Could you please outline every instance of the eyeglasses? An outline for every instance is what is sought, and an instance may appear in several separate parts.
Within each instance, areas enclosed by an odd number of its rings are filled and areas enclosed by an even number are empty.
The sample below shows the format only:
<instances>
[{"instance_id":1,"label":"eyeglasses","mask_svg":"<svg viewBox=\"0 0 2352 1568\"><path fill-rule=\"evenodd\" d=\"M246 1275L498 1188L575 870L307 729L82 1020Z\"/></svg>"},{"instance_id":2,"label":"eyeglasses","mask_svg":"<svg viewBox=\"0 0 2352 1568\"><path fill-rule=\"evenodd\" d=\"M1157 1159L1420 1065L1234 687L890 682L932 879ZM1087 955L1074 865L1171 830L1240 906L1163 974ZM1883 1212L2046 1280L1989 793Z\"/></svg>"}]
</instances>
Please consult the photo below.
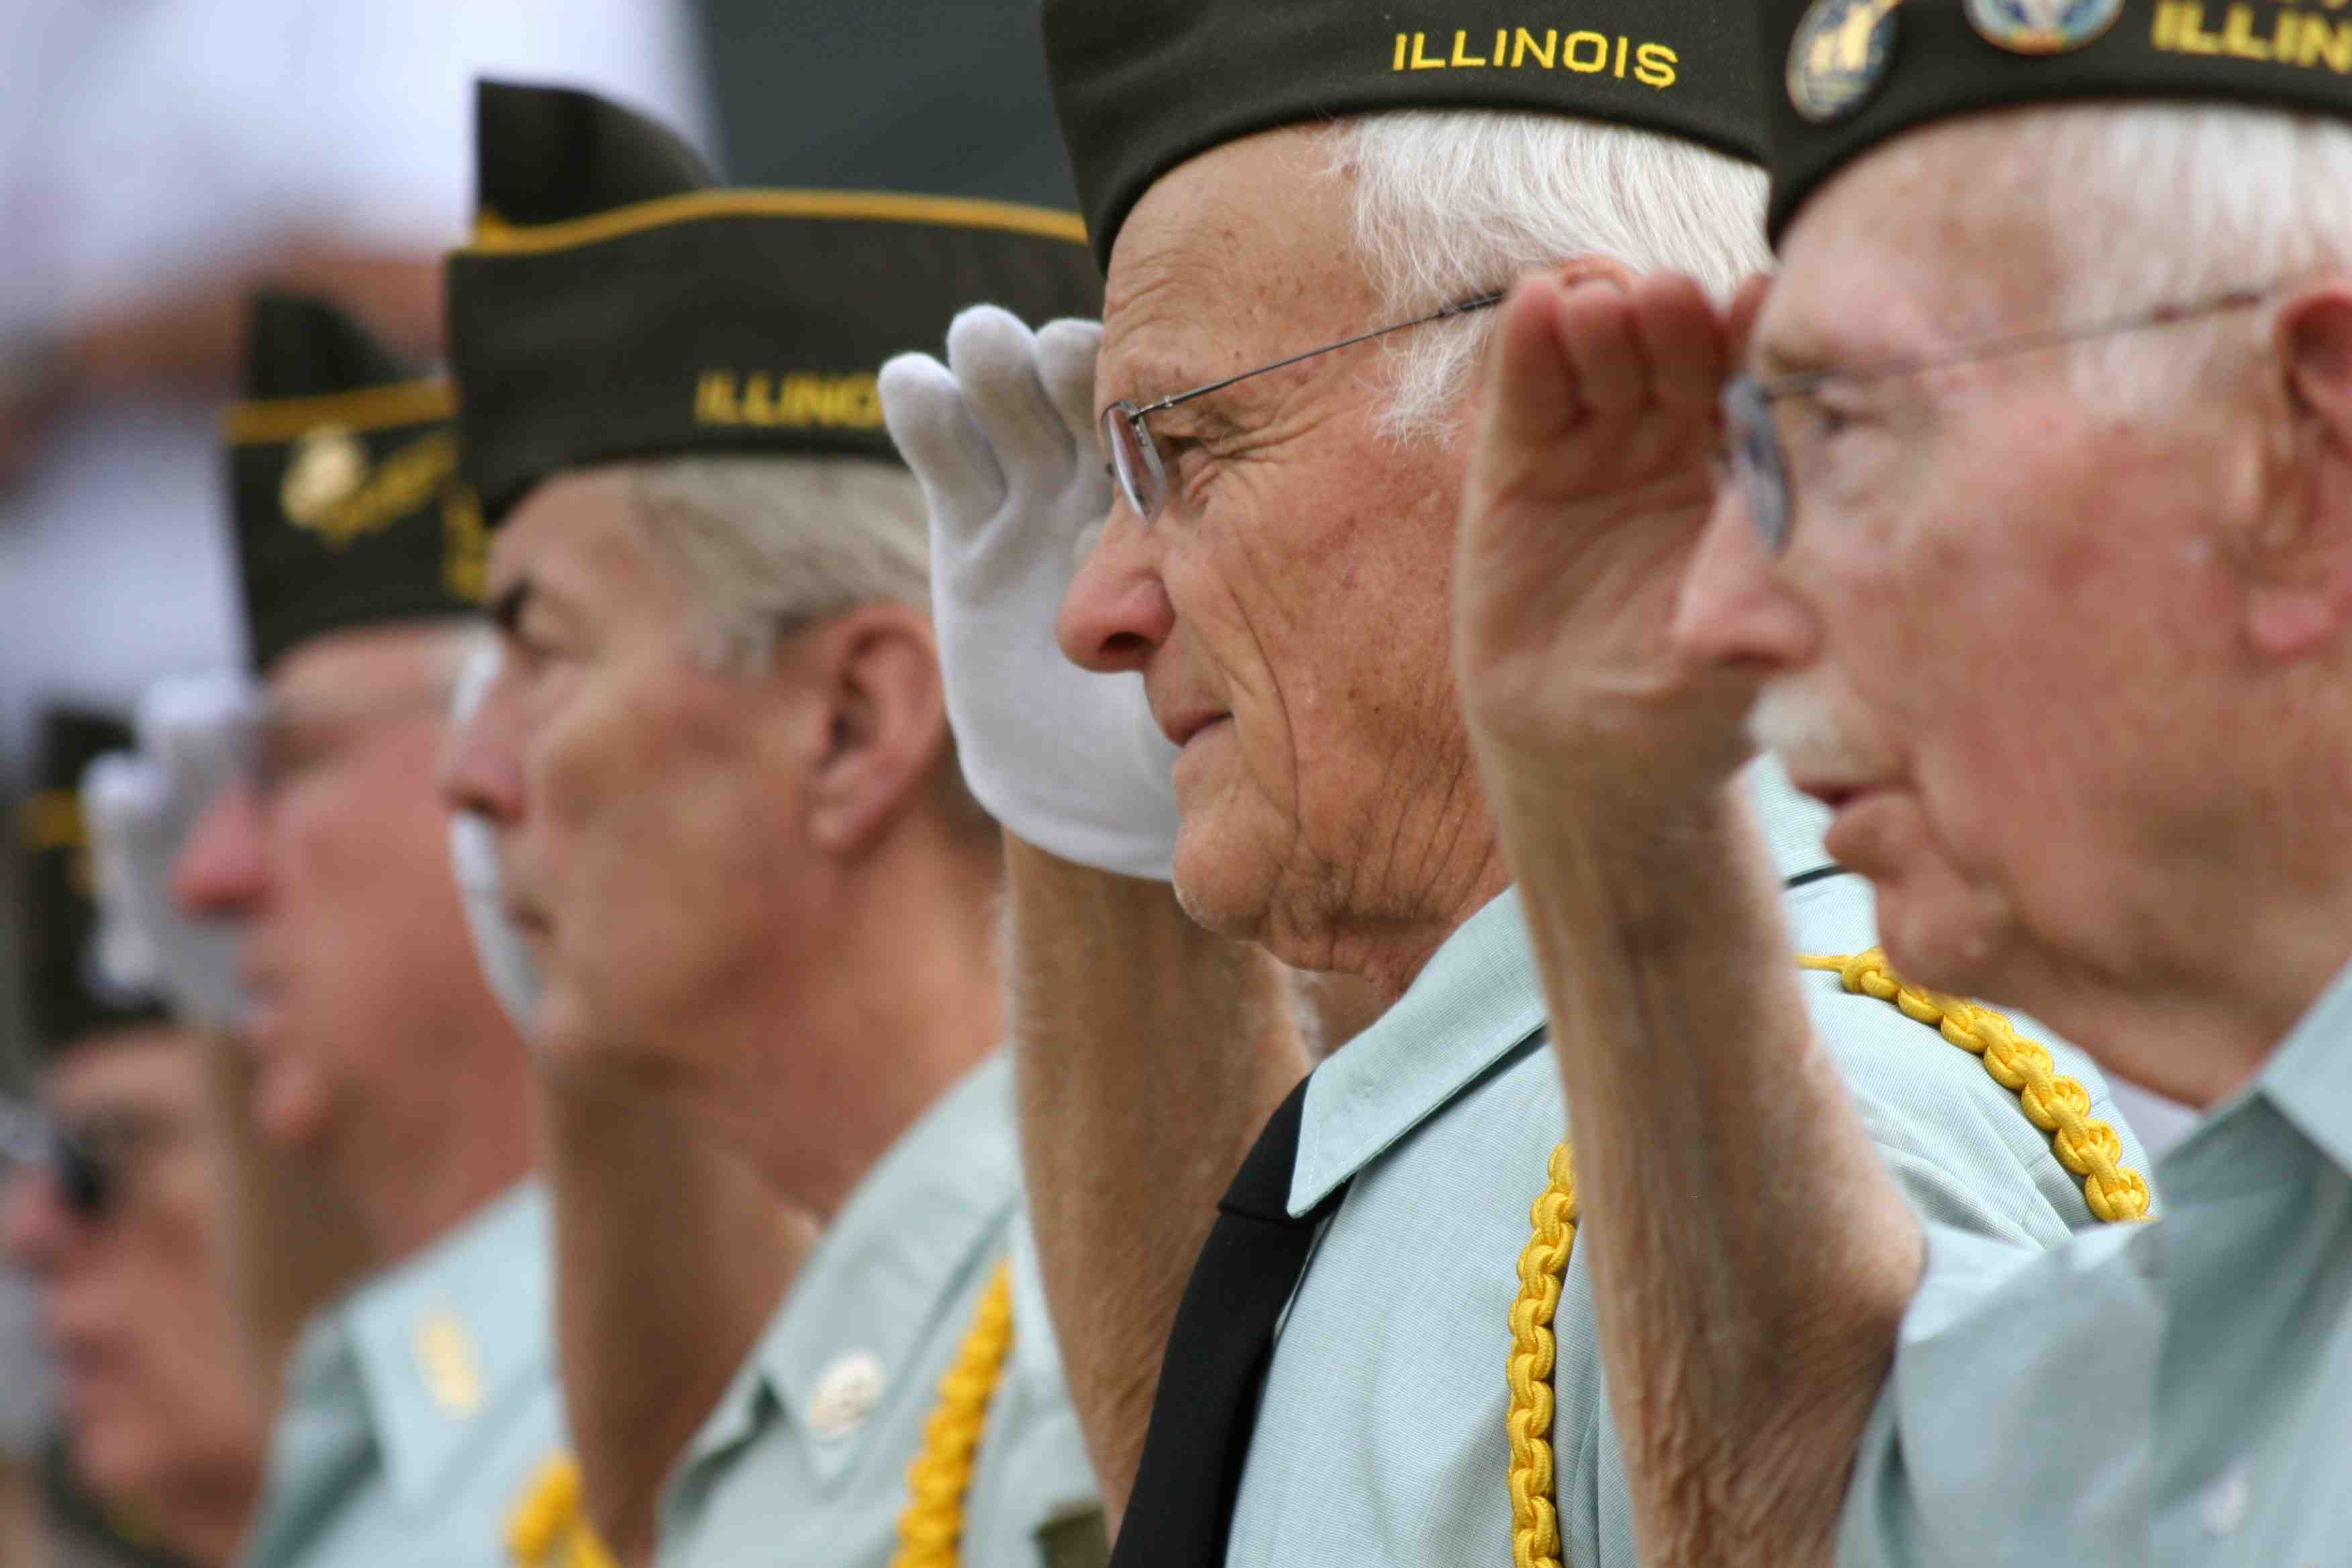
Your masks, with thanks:
<instances>
[{"instance_id":1,"label":"eyeglasses","mask_svg":"<svg viewBox=\"0 0 2352 1568\"><path fill-rule=\"evenodd\" d=\"M1166 500L1166 474L1162 457L1146 423L1148 416L1243 382L1324 354L1412 328L1491 308L1504 301L1506 292L1495 292L1454 303L1424 316L1387 326L1140 405L1123 400L1108 405L1100 416L1100 430L1108 465L1127 501L1146 526L1157 519Z\"/></svg>"},{"instance_id":2,"label":"eyeglasses","mask_svg":"<svg viewBox=\"0 0 2352 1568\"><path fill-rule=\"evenodd\" d=\"M61 1205L79 1222L91 1225L104 1223L115 1209L129 1171L178 1136L169 1125L150 1117L126 1112L105 1113L48 1122L32 1111L8 1107L0 1121L0 1166L42 1166L55 1184Z\"/></svg>"},{"instance_id":3,"label":"eyeglasses","mask_svg":"<svg viewBox=\"0 0 2352 1568\"><path fill-rule=\"evenodd\" d=\"M1793 528L1793 504L1786 450L1773 413L1776 403L1809 395L1832 384L1859 384L1905 376L2137 331L2174 325L2218 313L2251 308L2290 286L2285 280L2258 288L2242 288L2192 302L2174 304L2089 324L2049 329L1983 342L1933 358L1811 371L1769 379L1738 377L1726 385L1720 400L1728 468L1767 552L1776 556L1786 551Z\"/></svg>"}]
</instances>

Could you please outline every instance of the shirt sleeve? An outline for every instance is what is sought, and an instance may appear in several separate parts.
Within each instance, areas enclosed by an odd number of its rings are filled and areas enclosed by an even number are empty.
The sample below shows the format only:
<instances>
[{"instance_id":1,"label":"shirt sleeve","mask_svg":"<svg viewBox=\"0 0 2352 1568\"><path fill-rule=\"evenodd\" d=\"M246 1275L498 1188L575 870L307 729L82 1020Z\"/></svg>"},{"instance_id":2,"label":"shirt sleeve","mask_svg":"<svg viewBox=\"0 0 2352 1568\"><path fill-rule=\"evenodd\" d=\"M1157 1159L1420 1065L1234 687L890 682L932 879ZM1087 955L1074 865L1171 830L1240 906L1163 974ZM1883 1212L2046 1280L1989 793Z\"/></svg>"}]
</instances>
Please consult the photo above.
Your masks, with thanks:
<instances>
[{"instance_id":1,"label":"shirt sleeve","mask_svg":"<svg viewBox=\"0 0 2352 1568\"><path fill-rule=\"evenodd\" d=\"M2158 1312L2139 1254L2154 1239L2153 1227L2116 1227L2085 1234L2046 1254L2009 1246L1964 1231L1930 1225L1923 1281L1901 1328L1895 1368L1862 1438L1841 1524L1836 1562L1843 1568L1951 1568L1988 1563L2064 1562L2071 1568L2136 1568L2148 1560L2146 1445L2151 1432Z\"/></svg>"}]
</instances>

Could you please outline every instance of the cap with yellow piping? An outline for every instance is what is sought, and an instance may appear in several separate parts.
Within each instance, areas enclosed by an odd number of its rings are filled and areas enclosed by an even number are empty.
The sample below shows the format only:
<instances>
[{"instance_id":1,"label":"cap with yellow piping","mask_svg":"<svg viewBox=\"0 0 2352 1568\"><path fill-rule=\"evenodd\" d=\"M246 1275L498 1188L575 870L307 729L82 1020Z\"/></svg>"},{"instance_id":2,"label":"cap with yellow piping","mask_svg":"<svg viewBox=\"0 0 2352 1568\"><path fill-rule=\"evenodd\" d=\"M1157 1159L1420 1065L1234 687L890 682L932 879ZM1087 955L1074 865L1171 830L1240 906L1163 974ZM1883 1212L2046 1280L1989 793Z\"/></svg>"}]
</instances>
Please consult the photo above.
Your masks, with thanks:
<instances>
[{"instance_id":1,"label":"cap with yellow piping","mask_svg":"<svg viewBox=\"0 0 2352 1568\"><path fill-rule=\"evenodd\" d=\"M293 646L318 635L377 623L473 613L479 605L487 538L478 509L458 479L453 397L447 381L420 376L333 308L309 299L265 294L254 301L245 398L225 416L234 529L253 664L263 671Z\"/></svg>"},{"instance_id":2,"label":"cap with yellow piping","mask_svg":"<svg viewBox=\"0 0 2352 1568\"><path fill-rule=\"evenodd\" d=\"M475 241L449 258L451 363L462 395L465 468L494 524L539 481L558 471L637 458L723 452L893 457L874 383L882 363L907 349L937 350L955 312L971 303L995 302L1031 321L1100 313L1100 289L1076 216L990 201L863 192L724 188L677 137L634 112L583 91L484 81L478 89L478 214Z\"/></svg>"}]
</instances>

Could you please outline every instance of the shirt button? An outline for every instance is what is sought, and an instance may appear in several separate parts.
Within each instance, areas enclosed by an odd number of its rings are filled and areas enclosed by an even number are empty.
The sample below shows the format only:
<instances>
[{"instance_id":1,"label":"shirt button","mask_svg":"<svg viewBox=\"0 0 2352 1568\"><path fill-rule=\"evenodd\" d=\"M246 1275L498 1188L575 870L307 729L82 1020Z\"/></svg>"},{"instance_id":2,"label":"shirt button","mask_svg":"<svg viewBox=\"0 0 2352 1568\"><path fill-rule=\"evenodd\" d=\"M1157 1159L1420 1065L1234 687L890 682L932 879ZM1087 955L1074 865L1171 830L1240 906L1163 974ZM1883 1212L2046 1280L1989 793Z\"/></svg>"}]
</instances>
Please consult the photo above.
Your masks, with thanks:
<instances>
[{"instance_id":1,"label":"shirt button","mask_svg":"<svg viewBox=\"0 0 2352 1568\"><path fill-rule=\"evenodd\" d=\"M869 1352L858 1351L841 1355L826 1366L816 1380L807 1415L811 1430L821 1438L844 1436L862 1424L881 1402L886 1372L878 1357Z\"/></svg>"},{"instance_id":2,"label":"shirt button","mask_svg":"<svg viewBox=\"0 0 2352 1568\"><path fill-rule=\"evenodd\" d=\"M2220 1538L2235 1532L2244 1521L2251 1507L2252 1488L2246 1466L2233 1467L2204 1491L2199 1505L2200 1517L2207 1532Z\"/></svg>"}]
</instances>

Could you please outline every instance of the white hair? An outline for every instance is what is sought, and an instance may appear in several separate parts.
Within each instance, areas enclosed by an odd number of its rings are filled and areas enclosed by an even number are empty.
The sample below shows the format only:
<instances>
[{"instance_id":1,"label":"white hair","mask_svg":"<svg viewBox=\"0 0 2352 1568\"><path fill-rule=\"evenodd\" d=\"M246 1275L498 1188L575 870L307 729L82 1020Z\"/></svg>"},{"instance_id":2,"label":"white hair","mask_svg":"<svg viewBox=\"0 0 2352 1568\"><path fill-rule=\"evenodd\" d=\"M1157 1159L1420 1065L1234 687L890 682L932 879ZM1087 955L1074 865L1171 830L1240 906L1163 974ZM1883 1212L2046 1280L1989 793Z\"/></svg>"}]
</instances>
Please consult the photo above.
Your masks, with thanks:
<instances>
[{"instance_id":1,"label":"white hair","mask_svg":"<svg viewBox=\"0 0 2352 1568\"><path fill-rule=\"evenodd\" d=\"M704 616L704 646L715 665L740 669L765 668L782 631L866 603L897 603L929 610L926 510L919 484L905 468L887 461L837 457L696 456L635 462L624 467L629 496L656 546L667 553Z\"/></svg>"},{"instance_id":2,"label":"white hair","mask_svg":"<svg viewBox=\"0 0 2352 1568\"><path fill-rule=\"evenodd\" d=\"M1508 111L1413 110L1378 113L1341 121L1328 132L1331 173L1352 179L1354 234L1365 268L1392 320L1402 320L1509 284L1520 275L1582 256L1606 256L1640 273L1668 269L1689 275L1720 300L1770 262L1762 234L1766 178L1757 166L1679 138L1567 117ZM1397 440L1441 437L1454 427L1493 317L1475 316L1388 339L1382 361L1394 379L1382 430Z\"/></svg>"},{"instance_id":3,"label":"white hair","mask_svg":"<svg viewBox=\"0 0 2352 1568\"><path fill-rule=\"evenodd\" d=\"M1980 171L1986 198L2026 205L2053 237L2052 286L2043 319L2015 322L2022 330L2118 321L2163 306L2190 305L2231 292L2344 270L2352 260L2352 128L2332 118L2217 104L2144 103L2057 105L1957 122L1918 135L1920 153L1944 142L1943 166L1958 163ZM2075 346L2071 359L2076 391L2087 399L2137 407L2194 394L2225 365L2261 351L2268 338L2270 312L2237 310L2168 327L2093 337ZM1950 142L1970 138L1963 154L1952 155Z\"/></svg>"}]
</instances>

